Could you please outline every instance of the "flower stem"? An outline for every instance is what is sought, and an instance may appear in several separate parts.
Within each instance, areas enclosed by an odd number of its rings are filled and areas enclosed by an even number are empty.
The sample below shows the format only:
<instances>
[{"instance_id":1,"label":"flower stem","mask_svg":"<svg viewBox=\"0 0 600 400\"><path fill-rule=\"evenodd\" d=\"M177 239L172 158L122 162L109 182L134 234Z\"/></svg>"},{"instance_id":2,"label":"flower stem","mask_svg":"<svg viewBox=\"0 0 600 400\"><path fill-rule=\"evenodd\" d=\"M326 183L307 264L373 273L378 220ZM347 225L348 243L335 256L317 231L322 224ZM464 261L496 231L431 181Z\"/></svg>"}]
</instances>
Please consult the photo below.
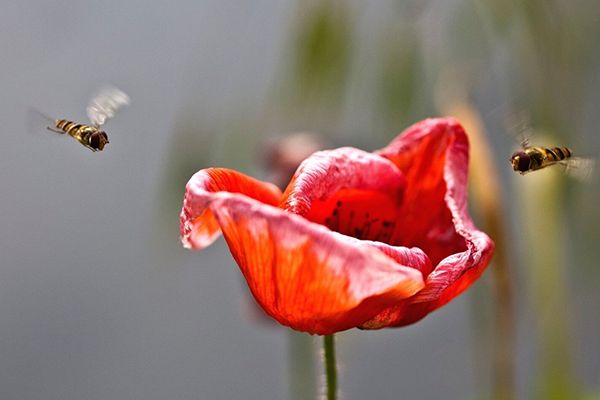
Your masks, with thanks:
<instances>
[{"instance_id":1,"label":"flower stem","mask_svg":"<svg viewBox=\"0 0 600 400\"><path fill-rule=\"evenodd\" d=\"M326 378L326 388L327 392L326 399L329 400L335 400L337 397L337 372L335 355L335 351L334 334L324 336L324 367Z\"/></svg>"}]
</instances>

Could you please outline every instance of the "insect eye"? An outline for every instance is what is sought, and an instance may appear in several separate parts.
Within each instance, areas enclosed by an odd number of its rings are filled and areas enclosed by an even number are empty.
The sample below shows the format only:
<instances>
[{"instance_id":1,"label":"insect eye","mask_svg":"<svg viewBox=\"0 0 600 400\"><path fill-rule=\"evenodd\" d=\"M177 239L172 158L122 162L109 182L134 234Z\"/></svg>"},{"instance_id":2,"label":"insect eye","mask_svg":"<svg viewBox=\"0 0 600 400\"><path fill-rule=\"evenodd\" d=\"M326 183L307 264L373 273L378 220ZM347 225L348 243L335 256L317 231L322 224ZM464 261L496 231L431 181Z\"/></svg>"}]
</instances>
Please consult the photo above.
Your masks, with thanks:
<instances>
[{"instance_id":1,"label":"insect eye","mask_svg":"<svg viewBox=\"0 0 600 400\"><path fill-rule=\"evenodd\" d=\"M530 166L531 159L529 155L523 151L518 151L512 154L510 161L514 170L520 172L525 172L529 170Z\"/></svg>"},{"instance_id":2,"label":"insect eye","mask_svg":"<svg viewBox=\"0 0 600 400\"><path fill-rule=\"evenodd\" d=\"M103 150L105 144L109 142L106 133L102 131L98 131L100 132L94 132L90 137L90 147L91 147L96 150Z\"/></svg>"}]
</instances>

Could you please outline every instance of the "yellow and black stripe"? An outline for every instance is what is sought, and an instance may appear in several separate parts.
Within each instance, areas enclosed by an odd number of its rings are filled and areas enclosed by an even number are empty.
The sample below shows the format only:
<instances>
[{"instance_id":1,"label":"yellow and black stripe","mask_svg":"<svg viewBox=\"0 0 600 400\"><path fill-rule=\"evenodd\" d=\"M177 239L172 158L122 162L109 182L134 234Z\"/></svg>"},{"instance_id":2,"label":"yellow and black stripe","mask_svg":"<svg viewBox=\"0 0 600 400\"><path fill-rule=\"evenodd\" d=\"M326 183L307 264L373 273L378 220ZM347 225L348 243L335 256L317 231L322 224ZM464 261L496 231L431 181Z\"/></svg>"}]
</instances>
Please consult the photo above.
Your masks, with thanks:
<instances>
[{"instance_id":1,"label":"yellow and black stripe","mask_svg":"<svg viewBox=\"0 0 600 400\"><path fill-rule=\"evenodd\" d=\"M535 170L543 168L564 160L571 157L572 153L570 149L566 147L553 147L549 148L545 147L533 147L525 150L531 157L531 170Z\"/></svg>"},{"instance_id":2,"label":"yellow and black stripe","mask_svg":"<svg viewBox=\"0 0 600 400\"><path fill-rule=\"evenodd\" d=\"M56 121L56 128L57 128L68 134L73 137L76 138L80 137L82 132L80 132L81 128L86 126L87 125L77 124L71 121L70 121L62 119Z\"/></svg>"},{"instance_id":3,"label":"yellow and black stripe","mask_svg":"<svg viewBox=\"0 0 600 400\"><path fill-rule=\"evenodd\" d=\"M551 148L543 148L544 152L545 150L547 160L552 162L556 162L564 160L567 158L571 157L572 153L570 149L566 147L553 147Z\"/></svg>"}]
</instances>

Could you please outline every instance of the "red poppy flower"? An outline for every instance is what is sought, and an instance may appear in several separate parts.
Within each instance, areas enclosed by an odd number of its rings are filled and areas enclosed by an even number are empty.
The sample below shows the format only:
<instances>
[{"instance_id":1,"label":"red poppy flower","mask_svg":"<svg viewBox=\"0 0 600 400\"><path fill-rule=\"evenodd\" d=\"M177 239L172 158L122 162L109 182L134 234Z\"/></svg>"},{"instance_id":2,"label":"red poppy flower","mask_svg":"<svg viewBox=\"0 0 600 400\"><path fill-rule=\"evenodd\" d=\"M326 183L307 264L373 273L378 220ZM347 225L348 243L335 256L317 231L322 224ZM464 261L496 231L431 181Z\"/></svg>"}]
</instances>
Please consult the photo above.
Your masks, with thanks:
<instances>
[{"instance_id":1,"label":"red poppy flower","mask_svg":"<svg viewBox=\"0 0 600 400\"><path fill-rule=\"evenodd\" d=\"M492 256L493 243L487 235L474 227L467 210L468 140L462 127L453 118L425 120L412 126L385 148L372 154L349 147L315 153L302 163L283 194L277 187L228 169L212 168L199 171L188 181L181 217L181 234L184 247L200 249L209 245L222 233L256 300L267 313L282 324L314 334L328 334L354 327L373 329L406 325L415 322L446 303L469 287L481 274Z\"/></svg>"}]
</instances>

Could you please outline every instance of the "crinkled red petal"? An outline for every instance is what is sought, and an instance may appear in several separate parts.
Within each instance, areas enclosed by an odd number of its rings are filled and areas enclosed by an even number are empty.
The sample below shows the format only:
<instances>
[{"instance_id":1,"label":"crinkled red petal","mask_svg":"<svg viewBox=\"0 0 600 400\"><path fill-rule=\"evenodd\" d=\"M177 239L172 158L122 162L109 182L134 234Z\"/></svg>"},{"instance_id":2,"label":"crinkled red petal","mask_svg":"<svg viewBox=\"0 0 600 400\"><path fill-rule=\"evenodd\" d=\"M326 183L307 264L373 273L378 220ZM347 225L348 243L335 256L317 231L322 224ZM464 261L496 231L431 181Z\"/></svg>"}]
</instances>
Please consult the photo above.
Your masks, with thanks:
<instances>
[{"instance_id":1,"label":"crinkled red petal","mask_svg":"<svg viewBox=\"0 0 600 400\"><path fill-rule=\"evenodd\" d=\"M361 325L398 302L417 293L423 286L422 271L430 269L428 257L418 249L393 248L383 252L379 243L359 240L332 231L303 217L262 202L258 195L253 198L239 192L231 193L220 180L219 191L206 190L215 188L211 178L216 173L199 172L191 179L187 186L181 220L183 241L193 248L199 247L205 243L194 236L203 230L197 225L206 221L201 218L208 210L222 231L232 253L257 301L268 314L281 323L298 330L319 334L328 334ZM235 172L236 179L261 187L262 183ZM264 190L251 190L245 185L246 192L261 192L264 196Z\"/></svg>"},{"instance_id":2,"label":"crinkled red petal","mask_svg":"<svg viewBox=\"0 0 600 400\"><path fill-rule=\"evenodd\" d=\"M377 329L382 327L407 325L420 319L430 312L440 307L464 291L480 276L492 257L494 244L488 236L474 227L467 208L468 139L461 125L452 118L427 119L412 126L378 154L391 160L405 175L407 182L402 211L416 227L408 237L401 238L409 244L421 247L435 264L433 271L427 276L425 288L415 295L386 310L361 327L368 329Z\"/></svg>"},{"instance_id":3,"label":"crinkled red petal","mask_svg":"<svg viewBox=\"0 0 600 400\"><path fill-rule=\"evenodd\" d=\"M242 194L266 204L275 205L281 201L281 191L275 185L257 180L233 170L222 168L209 168L197 172L189 181L186 187L186 196L180 219L180 232L183 245L187 248L201 249L213 243L221 232L218 222L211 210L207 205L208 199L204 197L187 197L187 193L200 192L218 192L223 191ZM195 214L190 214L193 209ZM196 210L202 210L199 214Z\"/></svg>"},{"instance_id":4,"label":"crinkled red petal","mask_svg":"<svg viewBox=\"0 0 600 400\"><path fill-rule=\"evenodd\" d=\"M334 150L317 152L305 160L298 169L283 196L282 207L291 212L303 216L309 220L328 227L332 230L358 239L388 242L398 220L406 182L404 175L393 163L382 157L353 148L341 148Z\"/></svg>"}]
</instances>

